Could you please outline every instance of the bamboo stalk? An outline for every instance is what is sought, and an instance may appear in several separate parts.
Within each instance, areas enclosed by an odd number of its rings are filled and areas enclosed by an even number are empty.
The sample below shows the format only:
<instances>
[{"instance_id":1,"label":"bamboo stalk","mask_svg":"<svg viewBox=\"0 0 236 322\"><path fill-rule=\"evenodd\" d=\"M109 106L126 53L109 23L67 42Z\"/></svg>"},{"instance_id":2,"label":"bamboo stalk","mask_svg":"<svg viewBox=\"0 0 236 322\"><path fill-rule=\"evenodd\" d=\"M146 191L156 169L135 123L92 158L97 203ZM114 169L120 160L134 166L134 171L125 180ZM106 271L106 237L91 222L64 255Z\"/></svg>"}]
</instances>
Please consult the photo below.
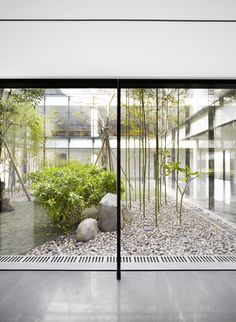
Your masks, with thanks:
<instances>
[{"instance_id":1,"label":"bamboo stalk","mask_svg":"<svg viewBox=\"0 0 236 322\"><path fill-rule=\"evenodd\" d=\"M164 159L164 165L166 162L166 156L167 144L167 140L168 124L168 99L169 99L167 94L167 99L166 101L167 103L165 117L165 128L164 145L165 154ZM167 204L167 180L165 175L164 177L164 196L165 204Z\"/></svg>"},{"instance_id":2,"label":"bamboo stalk","mask_svg":"<svg viewBox=\"0 0 236 322\"><path fill-rule=\"evenodd\" d=\"M156 143L156 153L155 158L156 156L155 171L156 176L155 181L155 222L157 227L158 225L158 219L160 212L160 208L159 189L159 102L158 89L156 89L156 137L155 135Z\"/></svg>"},{"instance_id":3,"label":"bamboo stalk","mask_svg":"<svg viewBox=\"0 0 236 322\"><path fill-rule=\"evenodd\" d=\"M176 161L179 162L179 122L180 124L179 115L179 90L178 88L177 105L177 156ZM178 186L179 174L177 170L176 175L176 212L178 215L178 197L179 193L178 192Z\"/></svg>"},{"instance_id":4,"label":"bamboo stalk","mask_svg":"<svg viewBox=\"0 0 236 322\"><path fill-rule=\"evenodd\" d=\"M141 134L142 128L141 111L141 103L139 106L139 117L140 115L139 120L139 147L138 151L139 163L139 207L141 211L142 198L141 189L141 179L142 181L141 172L142 163L141 156Z\"/></svg>"},{"instance_id":5,"label":"bamboo stalk","mask_svg":"<svg viewBox=\"0 0 236 322\"><path fill-rule=\"evenodd\" d=\"M130 182L131 165L130 156L130 118L129 101L129 89L128 92L128 111L127 109L128 117L128 181ZM130 184L128 187L129 188L128 193L129 191L129 201L128 206L129 204L129 209L131 209L132 205L131 188Z\"/></svg>"},{"instance_id":6,"label":"bamboo stalk","mask_svg":"<svg viewBox=\"0 0 236 322\"><path fill-rule=\"evenodd\" d=\"M160 206L162 203L162 171L163 155L163 140L162 136L163 126L163 96L164 96L163 92L164 90L162 88L162 94L161 111L161 125L160 142L160 153L159 151L161 162L159 162L159 174L160 172L159 183L160 187L159 188L159 198Z\"/></svg>"},{"instance_id":7,"label":"bamboo stalk","mask_svg":"<svg viewBox=\"0 0 236 322\"><path fill-rule=\"evenodd\" d=\"M137 198L137 180L136 175L137 177L136 164L136 139L134 135L134 198L136 202Z\"/></svg>"},{"instance_id":8,"label":"bamboo stalk","mask_svg":"<svg viewBox=\"0 0 236 322\"><path fill-rule=\"evenodd\" d=\"M151 174L150 167L150 160L151 156L150 149L150 139L149 134L150 130L149 126L150 118L150 111L148 111L148 115L147 130L148 142L147 140L148 144L148 201L150 201L150 172Z\"/></svg>"},{"instance_id":9,"label":"bamboo stalk","mask_svg":"<svg viewBox=\"0 0 236 322\"><path fill-rule=\"evenodd\" d=\"M145 110L144 99L144 90L141 90L141 98L142 116L142 157L143 165L142 163L143 181L143 194L142 198L143 206L143 216L145 217L146 206L145 202L146 198L146 161L147 157L146 150L147 137L146 120Z\"/></svg>"},{"instance_id":10,"label":"bamboo stalk","mask_svg":"<svg viewBox=\"0 0 236 322\"><path fill-rule=\"evenodd\" d=\"M127 108L128 102L127 91L128 91L126 88L126 97L125 114L125 147L125 166L126 180L125 182L126 184L125 194L125 198L126 208L128 204L128 182L127 178L128 168L128 121Z\"/></svg>"}]
</instances>

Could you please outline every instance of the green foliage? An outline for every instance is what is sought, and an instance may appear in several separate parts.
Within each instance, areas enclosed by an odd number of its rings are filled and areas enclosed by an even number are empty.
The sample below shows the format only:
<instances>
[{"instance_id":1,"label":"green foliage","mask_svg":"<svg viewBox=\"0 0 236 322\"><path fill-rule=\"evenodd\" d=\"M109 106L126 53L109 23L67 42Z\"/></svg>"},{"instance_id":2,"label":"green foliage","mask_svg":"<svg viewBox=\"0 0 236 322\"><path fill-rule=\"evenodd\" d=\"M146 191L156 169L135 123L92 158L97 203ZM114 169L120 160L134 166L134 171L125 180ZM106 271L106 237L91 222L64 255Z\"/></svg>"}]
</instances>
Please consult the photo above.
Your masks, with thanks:
<instances>
[{"instance_id":1,"label":"green foliage","mask_svg":"<svg viewBox=\"0 0 236 322\"><path fill-rule=\"evenodd\" d=\"M18 141L18 146L20 149L24 145L24 141L27 137L27 150L33 157L37 156L37 155L41 148L44 140L43 125L43 118L31 104L19 104L17 107L17 113L11 117L12 122L12 126L8 130L6 137L6 139L9 145L14 145L16 140Z\"/></svg>"},{"instance_id":2,"label":"green foliage","mask_svg":"<svg viewBox=\"0 0 236 322\"><path fill-rule=\"evenodd\" d=\"M18 108L23 105L27 105L35 108L37 105L41 100L43 98L44 90L38 89L25 89L17 90L11 90L5 98L1 98L0 101L0 131L2 136L7 130L14 122L12 118L19 114Z\"/></svg>"},{"instance_id":3,"label":"green foliage","mask_svg":"<svg viewBox=\"0 0 236 322\"><path fill-rule=\"evenodd\" d=\"M180 166L181 162L175 162L171 161L163 165L166 177L173 173L175 174L175 179L177 187L178 190L181 196L180 202L179 215L179 220L181 225L182 219L182 212L183 198L187 190L187 189L192 181L201 175L205 174L209 174L212 172L211 170L206 172L198 171L192 171L190 167L186 164L184 168ZM178 179L179 178L178 173L182 173L183 177L182 180L183 186L182 189Z\"/></svg>"},{"instance_id":4,"label":"green foliage","mask_svg":"<svg viewBox=\"0 0 236 322\"><path fill-rule=\"evenodd\" d=\"M40 89L12 89L9 91L5 91L4 95L0 100L0 158L1 156L2 145L5 138L9 131L9 129L14 127L16 130L14 135L17 135L16 131L21 127L21 131L25 132L29 131L29 135L33 145L32 147L35 151L35 142L42 141L42 121L36 112L35 107L39 104L42 99L44 94L44 90ZM9 133L10 139L13 133Z\"/></svg>"},{"instance_id":5,"label":"green foliage","mask_svg":"<svg viewBox=\"0 0 236 322\"><path fill-rule=\"evenodd\" d=\"M116 193L116 174L113 172L106 171L94 165L88 164L82 164L75 162L63 163L59 166L49 167L45 167L29 176L32 181L32 186L36 199L48 210L48 213L55 223L60 223L68 226L80 220L82 210L93 205L97 206L102 197L108 192L112 193ZM121 189L123 192L123 185Z\"/></svg>"},{"instance_id":6,"label":"green foliage","mask_svg":"<svg viewBox=\"0 0 236 322\"><path fill-rule=\"evenodd\" d=\"M168 176L174 172L178 172L177 171L183 174L183 177L182 182L185 183L189 182L198 177L202 174L207 174L210 172L192 171L191 168L187 165L184 166L186 167L181 167L180 164L182 163L178 162L175 162L171 161L165 164L164 165L165 175Z\"/></svg>"}]
</instances>

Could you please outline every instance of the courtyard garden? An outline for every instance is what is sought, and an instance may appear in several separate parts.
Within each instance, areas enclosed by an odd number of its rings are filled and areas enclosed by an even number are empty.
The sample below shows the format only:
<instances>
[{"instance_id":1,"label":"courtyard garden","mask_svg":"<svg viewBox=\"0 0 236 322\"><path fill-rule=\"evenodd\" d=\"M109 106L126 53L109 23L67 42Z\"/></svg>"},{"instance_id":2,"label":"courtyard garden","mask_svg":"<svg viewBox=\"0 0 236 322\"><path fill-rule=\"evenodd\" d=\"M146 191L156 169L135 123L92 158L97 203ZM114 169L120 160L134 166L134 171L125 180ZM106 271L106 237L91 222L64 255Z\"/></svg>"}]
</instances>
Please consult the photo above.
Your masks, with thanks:
<instances>
[{"instance_id":1,"label":"courtyard garden","mask_svg":"<svg viewBox=\"0 0 236 322\"><path fill-rule=\"evenodd\" d=\"M84 99L84 110L79 110L76 101L73 114L70 110L72 105L68 105L68 115L64 115L65 106L58 101L47 110L44 99L48 92L44 90L2 90L0 104L1 201L0 226L0 254L61 255L92 255L97 256L116 255L117 247L117 182L116 167L117 161L115 113L116 108L114 91L104 90L96 94L104 96L97 106L94 102L98 101L94 93L89 112ZM121 158L121 255L236 255L236 224L190 201L202 181L208 187L217 169L194 159L195 147L193 140L183 139L184 132L189 131L186 124L192 108L189 91L182 89L128 89L122 91ZM56 94L66 102L67 96L63 93Z\"/></svg>"}]
</instances>

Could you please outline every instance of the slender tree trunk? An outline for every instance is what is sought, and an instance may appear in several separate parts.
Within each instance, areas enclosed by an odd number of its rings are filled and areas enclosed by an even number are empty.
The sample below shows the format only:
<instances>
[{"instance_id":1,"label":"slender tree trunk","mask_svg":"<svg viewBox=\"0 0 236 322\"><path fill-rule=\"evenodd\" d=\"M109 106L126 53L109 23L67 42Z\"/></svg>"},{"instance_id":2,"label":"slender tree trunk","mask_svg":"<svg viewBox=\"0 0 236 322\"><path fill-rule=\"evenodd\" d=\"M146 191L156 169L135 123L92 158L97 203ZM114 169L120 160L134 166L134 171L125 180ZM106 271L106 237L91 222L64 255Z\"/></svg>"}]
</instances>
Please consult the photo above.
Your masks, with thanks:
<instances>
[{"instance_id":1,"label":"slender tree trunk","mask_svg":"<svg viewBox=\"0 0 236 322\"><path fill-rule=\"evenodd\" d=\"M148 115L147 130L147 135L148 139L147 137L148 143L148 201L150 201L150 178L151 174L150 163L151 152L150 143L150 138L149 134L150 130L149 125L150 119L149 115L150 111L148 111Z\"/></svg>"},{"instance_id":2,"label":"slender tree trunk","mask_svg":"<svg viewBox=\"0 0 236 322\"><path fill-rule=\"evenodd\" d=\"M142 115L142 121L143 125L142 127L143 131L142 140L142 145L143 165L142 169L143 175L143 200L142 198L143 206L143 215L145 218L146 205L146 201L145 203L146 197L146 166L147 156L146 151L147 141L146 143L147 138L146 119L145 111L144 98L144 90L142 90L141 93L141 97Z\"/></svg>"},{"instance_id":3,"label":"slender tree trunk","mask_svg":"<svg viewBox=\"0 0 236 322\"><path fill-rule=\"evenodd\" d=\"M183 198L190 184L192 179L190 177L187 179L187 183L186 181L185 186L182 192L181 191L178 185L178 188L180 192L181 197L180 200L179 216L179 222L181 226L182 222L182 214L183 202Z\"/></svg>"},{"instance_id":4,"label":"slender tree trunk","mask_svg":"<svg viewBox=\"0 0 236 322\"><path fill-rule=\"evenodd\" d=\"M164 196L165 204L167 204L167 180L165 174L164 176ZM167 132L165 133L164 142L164 148L166 154L166 145L167 136ZM164 157L164 165L166 162L166 155Z\"/></svg>"},{"instance_id":5,"label":"slender tree trunk","mask_svg":"<svg viewBox=\"0 0 236 322\"><path fill-rule=\"evenodd\" d=\"M112 150L110 144L109 137L107 137L108 154L109 160L109 168L111 172L114 171L112 157Z\"/></svg>"},{"instance_id":6,"label":"slender tree trunk","mask_svg":"<svg viewBox=\"0 0 236 322\"><path fill-rule=\"evenodd\" d=\"M179 222L181 226L182 223L182 210L183 200L184 194L181 194L180 202L179 215Z\"/></svg>"},{"instance_id":7,"label":"slender tree trunk","mask_svg":"<svg viewBox=\"0 0 236 322\"><path fill-rule=\"evenodd\" d=\"M23 146L22 162L22 170L23 174L26 174L27 172L27 166L28 158L27 143L28 139L27 141L27 129L24 133Z\"/></svg>"},{"instance_id":8,"label":"slender tree trunk","mask_svg":"<svg viewBox=\"0 0 236 322\"><path fill-rule=\"evenodd\" d=\"M137 176L136 165L136 139L134 135L134 198L136 202L137 198L137 181L136 174Z\"/></svg>"},{"instance_id":9,"label":"slender tree trunk","mask_svg":"<svg viewBox=\"0 0 236 322\"><path fill-rule=\"evenodd\" d=\"M139 116L140 114L139 121L139 148L138 152L139 158L139 206L140 206L139 208L141 209L142 200L141 183L142 178L141 175L142 160L141 157L142 157L141 152L142 152L141 149L141 142L142 128L141 111L141 105L140 103L139 110Z\"/></svg>"},{"instance_id":10,"label":"slender tree trunk","mask_svg":"<svg viewBox=\"0 0 236 322\"><path fill-rule=\"evenodd\" d=\"M1 179L0 177L0 213L2 210L2 203L5 186L5 184ZM2 160L3 144L2 134L0 131L0 164L2 164Z\"/></svg>"},{"instance_id":11,"label":"slender tree trunk","mask_svg":"<svg viewBox=\"0 0 236 322\"><path fill-rule=\"evenodd\" d=\"M130 151L130 118L129 101L129 89L128 91L128 106L127 110L128 116L127 118L128 122L128 181L129 193L128 197L129 201L128 205L130 210L132 206L131 188L130 179L131 168Z\"/></svg>"},{"instance_id":12,"label":"slender tree trunk","mask_svg":"<svg viewBox=\"0 0 236 322\"><path fill-rule=\"evenodd\" d=\"M12 172L11 170L11 195L13 196L14 189L16 182L16 176L15 169L11 161L12 168L11 166L11 168ZM13 142L12 153L14 161L16 158L16 132L14 127Z\"/></svg>"},{"instance_id":13,"label":"slender tree trunk","mask_svg":"<svg viewBox=\"0 0 236 322\"><path fill-rule=\"evenodd\" d=\"M156 175L155 182L155 221L157 227L158 225L158 219L160 212L160 208L159 189L159 146L159 102L158 89L156 89L156 138L155 136L156 141L155 166L155 177Z\"/></svg>"},{"instance_id":14,"label":"slender tree trunk","mask_svg":"<svg viewBox=\"0 0 236 322\"><path fill-rule=\"evenodd\" d=\"M126 185L125 192L125 196L126 208L128 205L128 179L127 175L128 171L128 115L127 113L128 107L127 108L128 103L127 91L129 91L126 88L126 97L125 114L125 130L126 128L125 135L125 167L126 179L125 181Z\"/></svg>"},{"instance_id":15,"label":"slender tree trunk","mask_svg":"<svg viewBox=\"0 0 236 322\"><path fill-rule=\"evenodd\" d=\"M179 115L179 89L178 89L177 106L177 153L176 162L179 162L179 122L180 124ZM179 177L179 173L177 170L176 175L176 213L178 214L178 185Z\"/></svg>"},{"instance_id":16,"label":"slender tree trunk","mask_svg":"<svg viewBox=\"0 0 236 322\"><path fill-rule=\"evenodd\" d=\"M141 185L142 191L141 200L143 212L143 216L145 217L145 206L143 202L144 197L145 199L144 192L144 186L145 186L144 182L145 178L144 173L144 168L145 164L144 157L144 132L143 115L142 98L142 92L141 95L141 153L142 167L139 168L141 168L142 178Z\"/></svg>"},{"instance_id":17,"label":"slender tree trunk","mask_svg":"<svg viewBox=\"0 0 236 322\"><path fill-rule=\"evenodd\" d=\"M167 144L167 140L168 124L168 96L167 98L167 103L165 119L165 127L164 144L165 155L164 158L164 165L166 162L166 158ZM165 175L164 177L164 192L165 204L167 204L167 179Z\"/></svg>"},{"instance_id":18,"label":"slender tree trunk","mask_svg":"<svg viewBox=\"0 0 236 322\"><path fill-rule=\"evenodd\" d=\"M44 95L43 112L43 166L46 166L46 96Z\"/></svg>"},{"instance_id":19,"label":"slender tree trunk","mask_svg":"<svg viewBox=\"0 0 236 322\"><path fill-rule=\"evenodd\" d=\"M159 162L159 168L160 176L159 181L160 187L159 189L160 205L162 204L162 181L163 183L162 174L163 153L163 133L162 135L164 125L163 124L163 119L164 121L163 114L163 99L164 91L162 88L162 97L161 114L161 127L160 144L160 150L159 155L160 153L160 158L161 162ZM159 124L160 126L160 121Z\"/></svg>"},{"instance_id":20,"label":"slender tree trunk","mask_svg":"<svg viewBox=\"0 0 236 322\"><path fill-rule=\"evenodd\" d=\"M150 138L148 138L148 201L150 201L151 197L151 151L150 142Z\"/></svg>"}]
</instances>

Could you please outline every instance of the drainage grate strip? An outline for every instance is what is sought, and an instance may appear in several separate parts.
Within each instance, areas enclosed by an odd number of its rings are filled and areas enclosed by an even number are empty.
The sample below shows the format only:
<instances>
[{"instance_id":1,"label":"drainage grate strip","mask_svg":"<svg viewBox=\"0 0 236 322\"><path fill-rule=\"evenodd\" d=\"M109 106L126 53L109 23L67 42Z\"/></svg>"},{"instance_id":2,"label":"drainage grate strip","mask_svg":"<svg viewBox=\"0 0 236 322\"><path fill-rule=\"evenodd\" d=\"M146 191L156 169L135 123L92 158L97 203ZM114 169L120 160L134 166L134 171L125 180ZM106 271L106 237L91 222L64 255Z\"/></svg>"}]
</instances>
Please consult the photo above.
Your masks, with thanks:
<instances>
[{"instance_id":1,"label":"drainage grate strip","mask_svg":"<svg viewBox=\"0 0 236 322\"><path fill-rule=\"evenodd\" d=\"M34 256L12 255L0 255L0 270L116 270L117 260L116 256L70 256L66 255L54 256ZM197 256L192 255L188 256L121 256L121 269L124 270L199 270L236 270L236 256L232 255L221 255L209 256L211 255Z\"/></svg>"}]
</instances>

